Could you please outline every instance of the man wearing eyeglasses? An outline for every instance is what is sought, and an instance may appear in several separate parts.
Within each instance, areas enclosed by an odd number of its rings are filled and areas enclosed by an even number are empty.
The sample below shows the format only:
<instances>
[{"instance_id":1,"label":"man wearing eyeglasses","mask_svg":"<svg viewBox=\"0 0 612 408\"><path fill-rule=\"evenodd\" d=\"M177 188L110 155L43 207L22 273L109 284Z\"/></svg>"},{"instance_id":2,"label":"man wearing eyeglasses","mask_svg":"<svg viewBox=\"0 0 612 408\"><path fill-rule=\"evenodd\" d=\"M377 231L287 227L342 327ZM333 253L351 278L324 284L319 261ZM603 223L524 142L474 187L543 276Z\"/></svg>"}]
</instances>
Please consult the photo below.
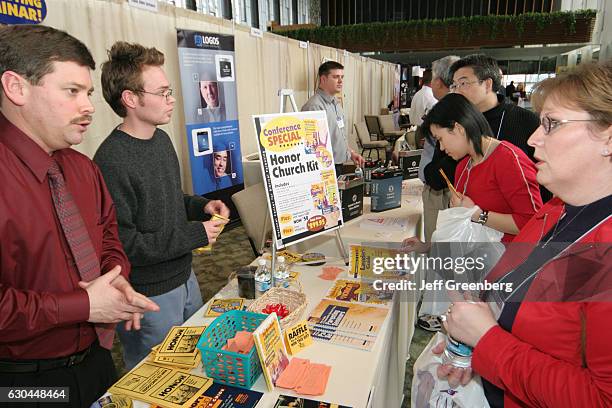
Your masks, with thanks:
<instances>
[{"instance_id":1,"label":"man wearing eyeglasses","mask_svg":"<svg viewBox=\"0 0 612 408\"><path fill-rule=\"evenodd\" d=\"M215 242L224 221L203 221L215 212L227 218L230 210L219 200L210 201L198 196L184 195L181 189L179 162L168 134L156 127L170 122L175 102L169 82L163 69L164 56L159 50L119 41L111 48L108 60L102 66L102 83L104 98L111 107L124 120L100 146L94 158L103 174L116 206L120 238L132 266L131 283L135 288L155 301L160 307L159 314L147 313L143 316L140 332L117 329L123 346L125 366L130 369L150 352L151 348L161 342L171 326L181 324L203 305L198 282L191 268L192 250Z\"/></svg>"},{"instance_id":2,"label":"man wearing eyeglasses","mask_svg":"<svg viewBox=\"0 0 612 408\"><path fill-rule=\"evenodd\" d=\"M533 160L534 149L527 145L527 140L539 125L539 119L536 114L506 101L504 97L496 93L501 86L501 75L496 60L483 54L473 54L460 59L452 65L450 70L453 81L450 87L451 92L459 93L463 95L483 113L498 140L507 140L521 149Z\"/></svg>"},{"instance_id":3,"label":"man wearing eyeglasses","mask_svg":"<svg viewBox=\"0 0 612 408\"><path fill-rule=\"evenodd\" d=\"M463 95L483 113L497 139L508 141L523 150L531 160L535 161L533 148L527 144L527 140L533 134L540 124L538 116L532 112L508 102L505 97L497 93L501 85L501 74L496 60L483 54L473 54L456 61L451 67L450 71L453 82L450 87L451 92L459 93ZM545 189L541 188L542 199L545 203L553 196Z\"/></svg>"}]
</instances>

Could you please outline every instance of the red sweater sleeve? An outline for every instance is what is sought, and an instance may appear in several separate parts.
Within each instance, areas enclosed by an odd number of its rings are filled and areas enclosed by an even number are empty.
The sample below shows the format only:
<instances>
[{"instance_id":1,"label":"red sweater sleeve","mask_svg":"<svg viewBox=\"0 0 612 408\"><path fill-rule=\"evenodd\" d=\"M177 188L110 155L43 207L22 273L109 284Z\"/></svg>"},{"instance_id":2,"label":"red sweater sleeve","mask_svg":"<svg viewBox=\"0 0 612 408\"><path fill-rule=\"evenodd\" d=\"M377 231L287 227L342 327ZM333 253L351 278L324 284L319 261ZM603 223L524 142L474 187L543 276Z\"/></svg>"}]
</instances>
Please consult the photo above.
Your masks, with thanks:
<instances>
[{"instance_id":1,"label":"red sweater sleeve","mask_svg":"<svg viewBox=\"0 0 612 408\"><path fill-rule=\"evenodd\" d=\"M612 407L612 350L609 345L612 334L612 325L605 324L612 312L612 303L586 303L581 306L585 317L586 336L585 351L587 368L557 359L525 342L498 326L491 329L482 337L475 347L472 362L473 369L488 380L528 406L547 407ZM549 339L550 348L555 348L555 339Z\"/></svg>"},{"instance_id":2,"label":"red sweater sleeve","mask_svg":"<svg viewBox=\"0 0 612 408\"><path fill-rule=\"evenodd\" d=\"M503 154L499 156L500 160L496 167L496 178L500 189L506 201L512 210L511 214L518 228L521 229L542 206L542 202L540 194L539 185L536 180L536 175L537 171L532 161L521 150L510 144L503 143L497 148L504 149Z\"/></svg>"}]
</instances>

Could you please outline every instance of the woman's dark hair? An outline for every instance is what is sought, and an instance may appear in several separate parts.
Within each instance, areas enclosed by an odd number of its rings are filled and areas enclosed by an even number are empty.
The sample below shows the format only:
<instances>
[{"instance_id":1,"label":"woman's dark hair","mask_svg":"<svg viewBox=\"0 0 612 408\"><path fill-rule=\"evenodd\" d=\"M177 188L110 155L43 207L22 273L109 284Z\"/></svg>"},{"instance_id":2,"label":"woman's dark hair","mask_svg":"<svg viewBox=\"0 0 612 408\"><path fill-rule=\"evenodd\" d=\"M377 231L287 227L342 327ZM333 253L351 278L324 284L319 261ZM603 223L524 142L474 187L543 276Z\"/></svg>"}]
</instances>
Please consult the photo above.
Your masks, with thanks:
<instances>
[{"instance_id":1,"label":"woman's dark hair","mask_svg":"<svg viewBox=\"0 0 612 408\"><path fill-rule=\"evenodd\" d=\"M465 129L467 139L473 146L476 153L483 156L481 136L487 136L494 137L491 128L483 114L466 98L463 95L455 93L448 94L437 103L434 106L425 117L421 127L424 134L431 141L433 138L430 127L434 125L448 129L453 129L458 122Z\"/></svg>"}]
</instances>

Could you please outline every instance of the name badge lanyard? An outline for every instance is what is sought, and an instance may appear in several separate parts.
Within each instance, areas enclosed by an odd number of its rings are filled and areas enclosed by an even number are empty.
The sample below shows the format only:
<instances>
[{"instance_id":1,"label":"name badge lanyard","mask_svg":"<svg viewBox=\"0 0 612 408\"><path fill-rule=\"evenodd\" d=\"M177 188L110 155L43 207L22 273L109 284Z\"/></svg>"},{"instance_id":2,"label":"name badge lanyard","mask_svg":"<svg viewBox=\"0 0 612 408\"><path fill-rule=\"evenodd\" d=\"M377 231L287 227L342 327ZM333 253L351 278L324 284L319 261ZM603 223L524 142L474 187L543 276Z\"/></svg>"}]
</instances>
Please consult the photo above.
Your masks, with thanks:
<instances>
[{"instance_id":1,"label":"name badge lanyard","mask_svg":"<svg viewBox=\"0 0 612 408\"><path fill-rule=\"evenodd\" d=\"M502 115L496 136L496 139L500 140L499 139L501 131L501 127L502 127L505 115L505 111L502 111Z\"/></svg>"},{"instance_id":2,"label":"name badge lanyard","mask_svg":"<svg viewBox=\"0 0 612 408\"><path fill-rule=\"evenodd\" d=\"M546 266L560 257L571 248L575 244L580 242L583 238L600 225L608 220L612 215L610 215L599 222L587 231L582 234L579 238L565 247L557 254L545 262L537 269L522 279L518 286L514 287L512 291L505 296L496 290L490 290L485 296L491 307L495 317L497 320L501 314L506 303L526 284L534 279ZM502 283L512 276L520 266L520 265L500 278L497 282ZM543 249L554 236L554 231L553 234L547 241L543 243L539 241L536 247L542 246ZM524 262L526 262L531 254L530 254ZM575 216L570 222L577 218ZM566 215L564 214L561 218L562 218Z\"/></svg>"},{"instance_id":3,"label":"name badge lanyard","mask_svg":"<svg viewBox=\"0 0 612 408\"><path fill-rule=\"evenodd\" d=\"M466 169L468 170L467 175L462 194L465 195L467 187L469 180L471 169L472 166L470 164L471 162L463 169L456 183L458 185L460 180L461 180ZM496 136L496 139L500 140L499 139L499 138L505 115L505 110L504 112L503 110L502 115L498 129ZM488 146L487 148L487 153L488 151ZM486 157L486 152L485 155Z\"/></svg>"}]
</instances>

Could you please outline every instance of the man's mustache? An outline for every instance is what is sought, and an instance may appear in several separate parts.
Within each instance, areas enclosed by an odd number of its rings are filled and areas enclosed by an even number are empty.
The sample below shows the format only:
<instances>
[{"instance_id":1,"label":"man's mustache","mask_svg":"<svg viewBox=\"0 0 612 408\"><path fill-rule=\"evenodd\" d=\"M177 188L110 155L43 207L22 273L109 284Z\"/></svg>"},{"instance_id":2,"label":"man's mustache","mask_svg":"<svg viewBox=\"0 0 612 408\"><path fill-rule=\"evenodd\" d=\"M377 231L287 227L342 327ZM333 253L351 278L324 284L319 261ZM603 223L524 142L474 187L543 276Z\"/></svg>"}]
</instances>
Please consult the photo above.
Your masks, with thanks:
<instances>
[{"instance_id":1,"label":"man's mustache","mask_svg":"<svg viewBox=\"0 0 612 408\"><path fill-rule=\"evenodd\" d=\"M83 115L72 120L71 123L72 124L80 124L86 122L92 123L92 115Z\"/></svg>"}]
</instances>

